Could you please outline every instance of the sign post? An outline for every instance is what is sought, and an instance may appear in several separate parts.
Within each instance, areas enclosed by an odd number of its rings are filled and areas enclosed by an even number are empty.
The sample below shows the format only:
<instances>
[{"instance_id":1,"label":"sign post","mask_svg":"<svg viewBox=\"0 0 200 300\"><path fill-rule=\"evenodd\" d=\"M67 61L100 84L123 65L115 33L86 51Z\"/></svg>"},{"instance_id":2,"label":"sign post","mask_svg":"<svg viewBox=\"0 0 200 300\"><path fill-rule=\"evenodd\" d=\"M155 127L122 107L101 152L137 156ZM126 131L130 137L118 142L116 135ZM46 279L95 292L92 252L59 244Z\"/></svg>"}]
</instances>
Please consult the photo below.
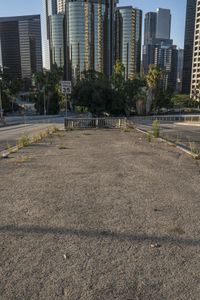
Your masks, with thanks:
<instances>
[{"instance_id":1,"label":"sign post","mask_svg":"<svg viewBox=\"0 0 200 300\"><path fill-rule=\"evenodd\" d=\"M67 105L68 99L68 95L71 95L72 85L71 86L71 81L61 81L61 90L63 95L65 95L66 99L66 118L67 116L67 109L68 109Z\"/></svg>"}]
</instances>

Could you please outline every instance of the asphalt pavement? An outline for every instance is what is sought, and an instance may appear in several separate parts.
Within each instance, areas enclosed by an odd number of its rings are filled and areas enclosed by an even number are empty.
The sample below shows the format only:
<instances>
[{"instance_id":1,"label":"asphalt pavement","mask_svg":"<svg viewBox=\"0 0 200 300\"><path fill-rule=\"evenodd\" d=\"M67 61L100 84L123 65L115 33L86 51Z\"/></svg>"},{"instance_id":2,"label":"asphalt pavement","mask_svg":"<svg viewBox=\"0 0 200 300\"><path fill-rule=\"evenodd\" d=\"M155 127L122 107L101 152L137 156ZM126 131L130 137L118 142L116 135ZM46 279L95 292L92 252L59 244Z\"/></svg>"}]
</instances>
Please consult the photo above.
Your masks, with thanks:
<instances>
[{"instance_id":1,"label":"asphalt pavement","mask_svg":"<svg viewBox=\"0 0 200 300\"><path fill-rule=\"evenodd\" d=\"M8 159L0 160L0 300L7 300L159 300L200 300L200 279L199 275L200 265L200 207L199 203L200 187L200 161L194 160L177 149L157 140L147 141L144 135L134 130L77 130L60 133L12 154Z\"/></svg>"},{"instance_id":2,"label":"asphalt pavement","mask_svg":"<svg viewBox=\"0 0 200 300\"><path fill-rule=\"evenodd\" d=\"M32 136L41 132L47 129L48 128L56 126L57 127L61 129L63 128L64 124L64 118L59 116L55 116L57 117L49 117L39 118L27 117L25 118L23 123L23 119L20 117L16 117L10 118L9 122L7 122L7 126L1 127L0 128L0 151L2 151L6 149L11 146L15 146L18 140L24 135ZM17 125L11 125L14 124L17 123Z\"/></svg>"},{"instance_id":3,"label":"asphalt pavement","mask_svg":"<svg viewBox=\"0 0 200 300\"><path fill-rule=\"evenodd\" d=\"M181 144L187 148L195 147L200 150L200 123L187 123L164 121L160 121L160 136L164 138L178 144ZM138 119L136 124L139 129L146 131L152 131L152 121L150 120L141 120L140 122Z\"/></svg>"}]
</instances>

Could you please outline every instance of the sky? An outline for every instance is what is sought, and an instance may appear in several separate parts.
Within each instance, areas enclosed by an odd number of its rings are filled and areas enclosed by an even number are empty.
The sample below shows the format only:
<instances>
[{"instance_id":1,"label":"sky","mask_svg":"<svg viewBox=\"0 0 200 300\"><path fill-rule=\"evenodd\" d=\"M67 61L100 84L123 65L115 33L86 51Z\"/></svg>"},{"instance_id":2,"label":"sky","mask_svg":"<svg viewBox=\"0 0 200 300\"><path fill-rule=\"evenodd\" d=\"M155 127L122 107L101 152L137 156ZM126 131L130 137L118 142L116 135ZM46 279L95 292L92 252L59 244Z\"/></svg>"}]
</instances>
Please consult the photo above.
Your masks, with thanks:
<instances>
[{"instance_id":1,"label":"sky","mask_svg":"<svg viewBox=\"0 0 200 300\"><path fill-rule=\"evenodd\" d=\"M186 0L119 0L119 6L127 5L131 5L138 8L142 9L144 13L151 11L155 11L157 7L171 9L172 17L172 28L171 37L174 41L174 44L179 47L183 48L184 42L185 15L186 7ZM31 14L41 14L42 8L42 3L41 5L42 0L4 0L6 1L1 1L0 6L0 17L5 16L13 16Z\"/></svg>"}]
</instances>

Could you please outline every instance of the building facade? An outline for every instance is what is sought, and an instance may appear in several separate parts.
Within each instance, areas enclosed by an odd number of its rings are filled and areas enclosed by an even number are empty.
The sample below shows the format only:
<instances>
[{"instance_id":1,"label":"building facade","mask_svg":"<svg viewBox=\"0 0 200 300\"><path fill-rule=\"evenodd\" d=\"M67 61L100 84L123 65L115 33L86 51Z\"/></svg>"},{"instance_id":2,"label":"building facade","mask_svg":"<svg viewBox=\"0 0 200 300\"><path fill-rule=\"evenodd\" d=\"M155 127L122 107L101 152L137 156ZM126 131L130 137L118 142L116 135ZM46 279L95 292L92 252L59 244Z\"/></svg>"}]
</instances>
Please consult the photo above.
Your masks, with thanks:
<instances>
[{"instance_id":1,"label":"building facade","mask_svg":"<svg viewBox=\"0 0 200 300\"><path fill-rule=\"evenodd\" d=\"M170 39L171 23L171 15L170 10L166 9L158 8L156 12L150 12L145 14L145 22L144 35L143 58L143 72L146 74L148 71L149 65L155 63L155 48L164 46L164 47L173 45Z\"/></svg>"},{"instance_id":2,"label":"building facade","mask_svg":"<svg viewBox=\"0 0 200 300\"><path fill-rule=\"evenodd\" d=\"M158 8L156 14L156 37L157 39L166 40L170 39L171 27L171 13L169 9Z\"/></svg>"},{"instance_id":3,"label":"building facade","mask_svg":"<svg viewBox=\"0 0 200 300\"><path fill-rule=\"evenodd\" d=\"M60 68L64 68L65 58L65 53L64 48L65 50L64 34L65 22L65 18L64 14L55 14L49 17L50 25L50 40L49 38L50 44L50 56L51 66L55 65Z\"/></svg>"},{"instance_id":4,"label":"building facade","mask_svg":"<svg viewBox=\"0 0 200 300\"><path fill-rule=\"evenodd\" d=\"M57 13L60 14L60 13L64 14L65 13L66 1L67 0L57 0Z\"/></svg>"},{"instance_id":5,"label":"building facade","mask_svg":"<svg viewBox=\"0 0 200 300\"><path fill-rule=\"evenodd\" d=\"M177 72L177 91L180 92L182 91L182 86L183 70L183 65L184 53L184 49L180 49L179 47L178 52L178 57Z\"/></svg>"},{"instance_id":6,"label":"building facade","mask_svg":"<svg viewBox=\"0 0 200 300\"><path fill-rule=\"evenodd\" d=\"M194 26L194 41L193 52L192 69L191 86L190 93L191 97L196 98L198 93L198 97L199 99L200 91L200 0L197 0L196 5L195 28Z\"/></svg>"},{"instance_id":7,"label":"building facade","mask_svg":"<svg viewBox=\"0 0 200 300\"><path fill-rule=\"evenodd\" d=\"M114 17L115 17L114 11L116 6L116 0L100 0L76 1L66 0L66 49L67 67L70 66L72 78L76 79L80 78L82 72L86 70L94 70L103 73L108 76L112 75L112 71L114 60L114 47L115 37L114 33L115 23ZM66 77L70 76L69 71L66 71Z\"/></svg>"},{"instance_id":8,"label":"building facade","mask_svg":"<svg viewBox=\"0 0 200 300\"><path fill-rule=\"evenodd\" d=\"M5 68L5 72L11 79L16 78L27 79L31 79L33 74L42 71L42 55L41 32L41 24L39 15L35 15L31 16L11 17L0 18L0 34L1 56L2 64Z\"/></svg>"},{"instance_id":9,"label":"building facade","mask_svg":"<svg viewBox=\"0 0 200 300\"><path fill-rule=\"evenodd\" d=\"M42 38L43 36L42 45L43 61L43 65L44 69L49 70L50 70L51 66L50 55L50 16L57 14L57 0L42 0L42 5L43 7L41 19L42 23Z\"/></svg>"},{"instance_id":10,"label":"building facade","mask_svg":"<svg viewBox=\"0 0 200 300\"><path fill-rule=\"evenodd\" d=\"M196 8L196 4L197 0L187 0L186 17L185 31L184 50L183 74L182 88L182 92L186 94L190 93L191 84L192 66L193 54L194 40L195 22Z\"/></svg>"},{"instance_id":11,"label":"building facade","mask_svg":"<svg viewBox=\"0 0 200 300\"><path fill-rule=\"evenodd\" d=\"M144 73L146 74L148 71L148 69L149 65L153 63L154 59L154 48L156 36L157 16L156 12L150 12L145 14L144 27L144 44L143 49L142 68Z\"/></svg>"},{"instance_id":12,"label":"building facade","mask_svg":"<svg viewBox=\"0 0 200 300\"><path fill-rule=\"evenodd\" d=\"M127 6L125 7L119 7L116 12L116 43L115 41L116 46L115 50L116 54L115 55L116 59L121 61L125 68L125 79L132 79L137 75L135 74L140 74L141 64L141 50L142 28L142 10L136 9L131 6Z\"/></svg>"},{"instance_id":13,"label":"building facade","mask_svg":"<svg viewBox=\"0 0 200 300\"><path fill-rule=\"evenodd\" d=\"M171 88L176 91L177 77L178 51L173 44L173 40L170 39L171 25L171 15L170 10L158 8L156 12L150 12L145 15L145 30L144 35L143 58L143 71L146 75L147 71L148 73L149 65L153 64L165 72L163 74L162 86L165 91L167 88Z\"/></svg>"}]
</instances>

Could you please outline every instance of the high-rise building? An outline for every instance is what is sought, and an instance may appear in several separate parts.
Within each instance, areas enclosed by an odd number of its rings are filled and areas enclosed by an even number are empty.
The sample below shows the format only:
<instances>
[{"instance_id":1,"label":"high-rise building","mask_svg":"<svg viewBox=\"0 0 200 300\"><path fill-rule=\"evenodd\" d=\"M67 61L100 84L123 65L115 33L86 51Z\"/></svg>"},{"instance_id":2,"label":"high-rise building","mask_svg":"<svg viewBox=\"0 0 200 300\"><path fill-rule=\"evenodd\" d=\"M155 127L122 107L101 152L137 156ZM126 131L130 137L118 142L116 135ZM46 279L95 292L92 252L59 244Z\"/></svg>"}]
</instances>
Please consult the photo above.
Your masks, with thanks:
<instances>
[{"instance_id":1,"label":"high-rise building","mask_svg":"<svg viewBox=\"0 0 200 300\"><path fill-rule=\"evenodd\" d=\"M170 10L166 9L159 8L156 12L150 12L145 15L145 31L144 35L143 58L143 73L147 74L150 63L155 65L164 71L163 79L162 81L163 89L167 89L169 87L176 89L177 73L178 53L176 48L173 44L173 40L170 39L171 23L171 15Z\"/></svg>"},{"instance_id":2,"label":"high-rise building","mask_svg":"<svg viewBox=\"0 0 200 300\"><path fill-rule=\"evenodd\" d=\"M58 14L63 13L65 13L66 0L57 0L57 12Z\"/></svg>"},{"instance_id":3,"label":"high-rise building","mask_svg":"<svg viewBox=\"0 0 200 300\"><path fill-rule=\"evenodd\" d=\"M82 0L78 1L68 0L66 2L66 56L67 60L66 67L67 68L66 77L70 77L69 66L70 66L72 78L80 78L80 74L85 70L89 70L90 69L101 72L108 76L112 74L114 59L114 44L115 40L114 29L115 29L114 10L116 6L116 0L98 0L100 1L92 0Z\"/></svg>"},{"instance_id":4,"label":"high-rise building","mask_svg":"<svg viewBox=\"0 0 200 300\"><path fill-rule=\"evenodd\" d=\"M144 45L154 44L154 43L156 36L156 26L157 14L154 12L150 12L145 14L145 18L144 39Z\"/></svg>"},{"instance_id":5,"label":"high-rise building","mask_svg":"<svg viewBox=\"0 0 200 300\"><path fill-rule=\"evenodd\" d=\"M191 83L192 66L193 54L194 38L195 24L196 6L197 0L187 0L186 17L185 31L184 52L183 72L182 91L183 93L188 94L190 93Z\"/></svg>"},{"instance_id":6,"label":"high-rise building","mask_svg":"<svg viewBox=\"0 0 200 300\"><path fill-rule=\"evenodd\" d=\"M65 22L65 18L64 14L55 14L49 17L50 29L50 39L49 37L50 45L50 56L51 66L56 65L57 67L64 68L65 57L64 48L65 50L64 43L64 32Z\"/></svg>"},{"instance_id":7,"label":"high-rise building","mask_svg":"<svg viewBox=\"0 0 200 300\"><path fill-rule=\"evenodd\" d=\"M150 12L145 14L145 21L144 36L143 57L143 69L144 73L148 73L148 68L150 64L154 64L155 56L155 46L162 45L167 46L171 46L172 44L172 40L170 40L171 22L171 15L170 10L166 9L158 8L156 12Z\"/></svg>"},{"instance_id":8,"label":"high-rise building","mask_svg":"<svg viewBox=\"0 0 200 300\"><path fill-rule=\"evenodd\" d=\"M156 38L158 39L167 40L165 39L170 39L171 25L171 14L169 9L158 8L157 10L156 17Z\"/></svg>"},{"instance_id":9,"label":"high-rise building","mask_svg":"<svg viewBox=\"0 0 200 300\"><path fill-rule=\"evenodd\" d=\"M115 57L121 61L125 68L125 79L132 79L138 73L140 73L141 61L141 47L142 25L142 11L131 6L126 6L124 7L118 7L116 14L116 50L115 48L116 53Z\"/></svg>"},{"instance_id":10,"label":"high-rise building","mask_svg":"<svg viewBox=\"0 0 200 300\"><path fill-rule=\"evenodd\" d=\"M4 72L11 78L24 78L31 79L33 74L37 72L42 71L42 55L41 34L41 30L40 15L33 15L31 16L8 17L0 18L0 32L1 58L3 66L5 67Z\"/></svg>"},{"instance_id":11,"label":"high-rise building","mask_svg":"<svg viewBox=\"0 0 200 300\"><path fill-rule=\"evenodd\" d=\"M154 48L156 36L157 17L157 13L155 12L150 12L145 14L144 27L144 37L143 56L142 63L143 71L145 74L149 71L148 70L149 65L153 63L154 59Z\"/></svg>"},{"instance_id":12,"label":"high-rise building","mask_svg":"<svg viewBox=\"0 0 200 300\"><path fill-rule=\"evenodd\" d=\"M42 24L42 44L43 50L42 48L43 54L43 68L49 70L51 66L50 57L50 16L57 14L57 0L42 0L43 9L41 18Z\"/></svg>"},{"instance_id":13,"label":"high-rise building","mask_svg":"<svg viewBox=\"0 0 200 300\"><path fill-rule=\"evenodd\" d=\"M183 67L183 62L184 54L184 50L179 48L178 51L178 57L177 72L177 91L181 92L182 90L182 83Z\"/></svg>"},{"instance_id":14,"label":"high-rise building","mask_svg":"<svg viewBox=\"0 0 200 300\"><path fill-rule=\"evenodd\" d=\"M195 98L197 93L200 94L200 50L200 0L197 0L196 5L196 14L195 18L194 37L193 55L192 68L191 84L191 88L190 93L191 97Z\"/></svg>"}]
</instances>

